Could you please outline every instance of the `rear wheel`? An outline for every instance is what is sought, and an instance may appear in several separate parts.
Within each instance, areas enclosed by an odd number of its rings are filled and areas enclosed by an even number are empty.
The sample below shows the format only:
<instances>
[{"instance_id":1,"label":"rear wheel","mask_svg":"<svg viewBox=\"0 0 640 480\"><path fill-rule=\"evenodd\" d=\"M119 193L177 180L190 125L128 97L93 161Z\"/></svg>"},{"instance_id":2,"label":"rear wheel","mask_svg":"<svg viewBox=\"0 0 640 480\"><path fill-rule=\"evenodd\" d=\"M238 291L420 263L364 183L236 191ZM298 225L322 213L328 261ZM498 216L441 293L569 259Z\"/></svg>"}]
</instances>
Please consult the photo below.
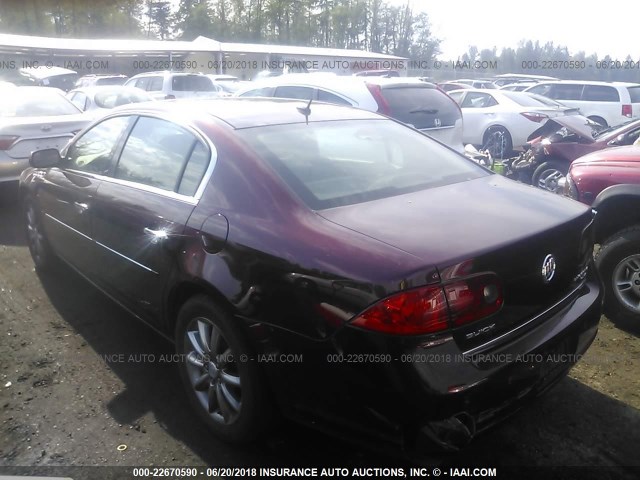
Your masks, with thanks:
<instances>
[{"instance_id":1,"label":"rear wheel","mask_svg":"<svg viewBox=\"0 0 640 480\"><path fill-rule=\"evenodd\" d=\"M558 191L560 180L565 178L568 172L568 165L562 163L557 161L549 161L543 163L537 167L532 176L532 185L545 190L555 193Z\"/></svg>"},{"instance_id":2,"label":"rear wheel","mask_svg":"<svg viewBox=\"0 0 640 480\"><path fill-rule=\"evenodd\" d=\"M271 407L267 390L256 362L251 360L251 351L240 329L234 324L233 317L205 296L200 295L188 300L179 312L176 330L176 350L181 355L180 374L189 398L200 417L216 436L228 442L243 443L255 439L267 426L271 417Z\"/></svg>"},{"instance_id":3,"label":"rear wheel","mask_svg":"<svg viewBox=\"0 0 640 480\"><path fill-rule=\"evenodd\" d=\"M493 126L486 131L483 137L483 143L482 150L488 150L493 158L500 160L508 157L513 148L511 136L506 128L499 126Z\"/></svg>"},{"instance_id":4,"label":"rear wheel","mask_svg":"<svg viewBox=\"0 0 640 480\"><path fill-rule=\"evenodd\" d=\"M640 227L636 226L622 231L612 236L604 242L596 257L596 264L605 286L604 311L609 319L635 332L640 332Z\"/></svg>"},{"instance_id":5,"label":"rear wheel","mask_svg":"<svg viewBox=\"0 0 640 480\"><path fill-rule=\"evenodd\" d=\"M608 125L605 119L601 117L597 116L590 116L589 119L600 125L604 127L607 127Z\"/></svg>"}]
</instances>

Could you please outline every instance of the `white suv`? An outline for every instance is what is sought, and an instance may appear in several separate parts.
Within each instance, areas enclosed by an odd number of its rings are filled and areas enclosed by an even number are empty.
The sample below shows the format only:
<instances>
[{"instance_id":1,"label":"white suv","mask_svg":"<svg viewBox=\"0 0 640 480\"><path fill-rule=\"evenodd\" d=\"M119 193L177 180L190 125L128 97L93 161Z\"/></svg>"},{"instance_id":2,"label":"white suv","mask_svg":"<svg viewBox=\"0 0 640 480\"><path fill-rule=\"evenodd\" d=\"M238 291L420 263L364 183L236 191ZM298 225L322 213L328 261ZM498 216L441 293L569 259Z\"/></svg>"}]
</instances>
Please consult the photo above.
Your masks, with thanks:
<instances>
[{"instance_id":1,"label":"white suv","mask_svg":"<svg viewBox=\"0 0 640 480\"><path fill-rule=\"evenodd\" d=\"M457 103L435 85L412 78L400 77L389 78L377 77L348 77L325 73L309 73L284 75L253 82L251 86L239 91L234 95L244 97L270 97L304 99L351 106L384 114L411 126L449 146L459 152L463 152L462 137L463 124L461 111Z\"/></svg>"},{"instance_id":2,"label":"white suv","mask_svg":"<svg viewBox=\"0 0 640 480\"><path fill-rule=\"evenodd\" d=\"M525 91L542 95L560 102L568 106L580 109L580 113L594 121L605 126L614 126L625 122L633 118L640 118L640 84L619 82L579 81L552 81L540 83L525 90Z\"/></svg>"},{"instance_id":3,"label":"white suv","mask_svg":"<svg viewBox=\"0 0 640 480\"><path fill-rule=\"evenodd\" d=\"M162 72L148 72L136 75L129 79L124 86L136 87L146 91L155 99L169 99L189 97L215 97L219 95L218 90L206 75L197 73L170 72L166 71Z\"/></svg>"}]
</instances>

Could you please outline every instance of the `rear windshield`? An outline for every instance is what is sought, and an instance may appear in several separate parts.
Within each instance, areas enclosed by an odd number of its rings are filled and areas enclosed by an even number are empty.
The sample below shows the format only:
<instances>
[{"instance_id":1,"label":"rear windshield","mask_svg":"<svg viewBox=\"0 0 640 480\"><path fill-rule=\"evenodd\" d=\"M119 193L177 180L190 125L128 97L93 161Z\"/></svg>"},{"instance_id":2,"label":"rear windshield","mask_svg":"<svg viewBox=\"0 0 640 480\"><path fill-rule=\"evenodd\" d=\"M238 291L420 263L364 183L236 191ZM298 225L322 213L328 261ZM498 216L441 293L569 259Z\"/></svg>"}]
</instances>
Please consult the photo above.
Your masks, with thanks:
<instances>
[{"instance_id":1,"label":"rear windshield","mask_svg":"<svg viewBox=\"0 0 640 480\"><path fill-rule=\"evenodd\" d=\"M128 77L103 77L96 79L96 80L95 84L100 86L115 85L122 85L126 82L127 78Z\"/></svg>"},{"instance_id":2,"label":"rear windshield","mask_svg":"<svg viewBox=\"0 0 640 480\"><path fill-rule=\"evenodd\" d=\"M54 89L42 88L44 89L32 89L32 87L22 87L15 89L9 89L5 90L0 93L0 117L28 117L45 116L68 115L82 113L77 107Z\"/></svg>"},{"instance_id":3,"label":"rear windshield","mask_svg":"<svg viewBox=\"0 0 640 480\"><path fill-rule=\"evenodd\" d=\"M628 87L630 98L631 103L640 103L640 86L636 87Z\"/></svg>"},{"instance_id":4,"label":"rear windshield","mask_svg":"<svg viewBox=\"0 0 640 480\"><path fill-rule=\"evenodd\" d=\"M534 94L532 93L503 91L504 96L517 103L522 106L529 107L544 107L549 106L556 107L561 106L561 104L540 95Z\"/></svg>"},{"instance_id":5,"label":"rear windshield","mask_svg":"<svg viewBox=\"0 0 640 480\"><path fill-rule=\"evenodd\" d=\"M210 79L204 76L196 75L183 75L179 76L174 76L172 80L172 89L175 91L213 91L215 90Z\"/></svg>"},{"instance_id":6,"label":"rear windshield","mask_svg":"<svg viewBox=\"0 0 640 480\"><path fill-rule=\"evenodd\" d=\"M412 126L419 129L449 127L454 125L461 117L461 113L456 104L445 94L436 88L413 86L387 87L382 89L382 94L390 107L390 116Z\"/></svg>"},{"instance_id":7,"label":"rear windshield","mask_svg":"<svg viewBox=\"0 0 640 480\"><path fill-rule=\"evenodd\" d=\"M344 120L249 128L237 131L242 139L279 174L285 183L311 208L317 210L364 202L474 179L491 174L484 169L419 132L390 120Z\"/></svg>"}]
</instances>

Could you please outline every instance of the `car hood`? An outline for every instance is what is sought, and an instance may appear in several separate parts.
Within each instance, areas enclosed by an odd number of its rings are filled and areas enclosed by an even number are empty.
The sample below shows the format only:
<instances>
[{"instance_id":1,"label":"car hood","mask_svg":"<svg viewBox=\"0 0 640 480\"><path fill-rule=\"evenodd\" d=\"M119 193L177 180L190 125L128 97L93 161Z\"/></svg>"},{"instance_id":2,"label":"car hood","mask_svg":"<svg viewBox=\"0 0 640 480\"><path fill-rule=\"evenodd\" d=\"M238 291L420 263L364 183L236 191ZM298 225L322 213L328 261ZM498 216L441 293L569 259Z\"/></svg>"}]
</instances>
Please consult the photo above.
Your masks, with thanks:
<instances>
[{"instance_id":1,"label":"car hood","mask_svg":"<svg viewBox=\"0 0 640 480\"><path fill-rule=\"evenodd\" d=\"M550 193L510 180L498 175L491 175L482 178L369 202L319 211L320 216L335 223L393 246L421 258L429 263L438 267L490 252L559 226L584 214L586 206Z\"/></svg>"},{"instance_id":2,"label":"car hood","mask_svg":"<svg viewBox=\"0 0 640 480\"><path fill-rule=\"evenodd\" d=\"M640 166L640 146L624 146L620 147L615 147L597 151L578 158L572 164L572 166L583 166L590 165L605 164L608 166L632 166L636 168Z\"/></svg>"},{"instance_id":3,"label":"car hood","mask_svg":"<svg viewBox=\"0 0 640 480\"><path fill-rule=\"evenodd\" d=\"M592 135L593 131L591 127L587 124L588 120L587 118L581 115L568 115L564 116L560 116L550 119L542 126L531 133L527 140L530 141L540 137L545 137L554 133L564 127L568 130L589 143L593 143L595 141Z\"/></svg>"}]
</instances>

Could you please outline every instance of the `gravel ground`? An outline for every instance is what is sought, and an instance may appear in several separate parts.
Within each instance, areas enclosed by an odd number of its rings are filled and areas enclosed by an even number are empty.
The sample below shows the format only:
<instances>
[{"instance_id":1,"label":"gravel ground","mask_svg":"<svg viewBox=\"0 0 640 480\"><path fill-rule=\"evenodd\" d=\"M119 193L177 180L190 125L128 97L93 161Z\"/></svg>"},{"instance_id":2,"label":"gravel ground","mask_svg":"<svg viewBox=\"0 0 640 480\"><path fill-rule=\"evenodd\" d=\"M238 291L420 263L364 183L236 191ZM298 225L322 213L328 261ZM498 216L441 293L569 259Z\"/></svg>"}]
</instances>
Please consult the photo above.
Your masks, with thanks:
<instances>
[{"instance_id":1,"label":"gravel ground","mask_svg":"<svg viewBox=\"0 0 640 480\"><path fill-rule=\"evenodd\" d=\"M353 467L398 463L308 429L283 422L282 427L258 444L242 448L228 446L212 437L189 409L174 364L170 362L171 345L129 315L66 267L52 275L36 274L25 241L18 206L0 198L0 474L39 472L43 470L13 467L180 465L211 466L247 466L338 465ZM640 479L640 338L621 330L603 317L597 339L580 364L553 390L499 426L484 434L462 453L445 460L445 466L479 466L515 469L541 467L548 473L537 478L549 478L550 467L569 465L587 467L577 477ZM100 478L124 478L120 473L110 477L106 468ZM88 478L86 471L76 478Z\"/></svg>"}]
</instances>

